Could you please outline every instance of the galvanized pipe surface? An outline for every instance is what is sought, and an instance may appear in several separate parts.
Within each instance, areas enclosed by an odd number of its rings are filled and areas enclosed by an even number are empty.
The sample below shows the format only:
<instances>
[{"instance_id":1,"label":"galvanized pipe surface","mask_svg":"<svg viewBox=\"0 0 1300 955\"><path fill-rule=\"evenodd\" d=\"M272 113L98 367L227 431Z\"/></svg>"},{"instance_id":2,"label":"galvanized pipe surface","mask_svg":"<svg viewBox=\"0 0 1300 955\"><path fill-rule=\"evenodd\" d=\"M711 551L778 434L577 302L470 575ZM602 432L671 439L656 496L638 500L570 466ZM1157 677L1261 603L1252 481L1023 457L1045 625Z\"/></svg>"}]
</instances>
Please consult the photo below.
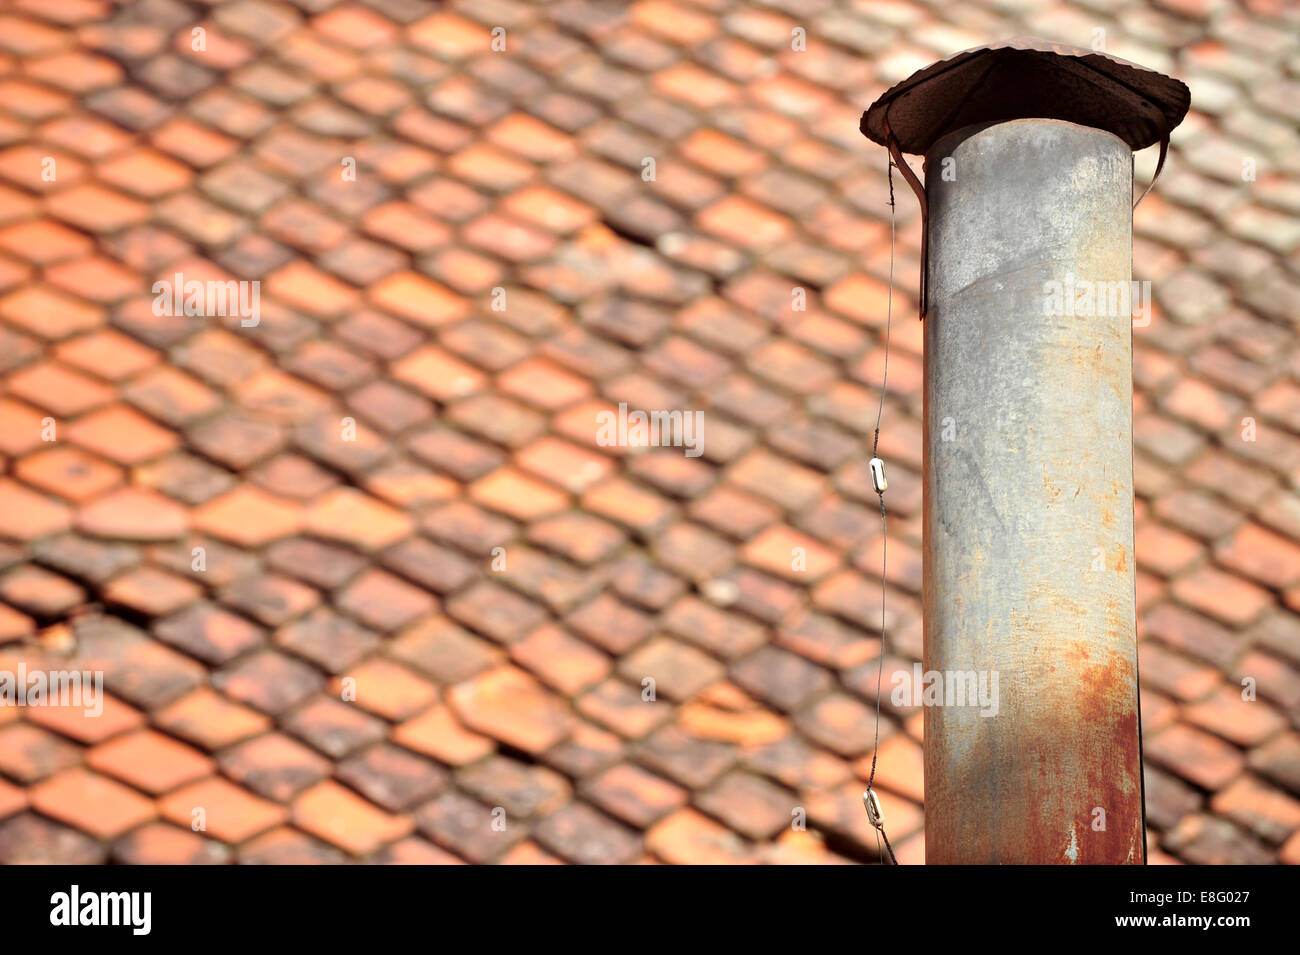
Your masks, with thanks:
<instances>
[{"instance_id":1,"label":"galvanized pipe surface","mask_svg":"<svg viewBox=\"0 0 1300 955\"><path fill-rule=\"evenodd\" d=\"M937 142L927 156L930 312L925 321L924 609L926 670L948 683L997 678L996 716L988 706L925 706L926 859L930 863L1140 863L1144 861L1134 585L1131 314L1115 302L1116 284L1131 282L1132 151L1109 132L1055 120L1028 119L960 130ZM1083 287L1100 292L1101 308L1073 296Z\"/></svg>"}]
</instances>

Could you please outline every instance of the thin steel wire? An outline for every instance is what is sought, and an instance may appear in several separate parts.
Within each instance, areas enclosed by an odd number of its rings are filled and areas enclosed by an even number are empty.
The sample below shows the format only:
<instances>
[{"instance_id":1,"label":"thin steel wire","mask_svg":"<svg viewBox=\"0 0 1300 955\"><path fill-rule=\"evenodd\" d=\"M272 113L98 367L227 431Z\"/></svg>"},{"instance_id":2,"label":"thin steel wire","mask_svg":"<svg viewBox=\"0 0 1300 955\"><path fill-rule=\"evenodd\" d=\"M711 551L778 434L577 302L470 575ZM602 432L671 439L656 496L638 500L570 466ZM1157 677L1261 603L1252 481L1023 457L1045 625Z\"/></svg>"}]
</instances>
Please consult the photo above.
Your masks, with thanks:
<instances>
[{"instance_id":1,"label":"thin steel wire","mask_svg":"<svg viewBox=\"0 0 1300 955\"><path fill-rule=\"evenodd\" d=\"M868 784L868 792L872 791L877 765L881 711L881 691L886 643L886 617L887 519L883 490L878 492L882 525L881 606L881 643L877 678L874 741L871 767ZM895 249L895 201L892 174L895 162L887 153L891 235L889 281L888 285L886 337L881 389L874 435L872 457L878 457L878 444L887 384L892 320L892 296L894 281ZM898 863L882 822L876 828L877 854L883 865L886 857L880 852L880 842L883 837L889 861L893 866Z\"/></svg>"}]
</instances>

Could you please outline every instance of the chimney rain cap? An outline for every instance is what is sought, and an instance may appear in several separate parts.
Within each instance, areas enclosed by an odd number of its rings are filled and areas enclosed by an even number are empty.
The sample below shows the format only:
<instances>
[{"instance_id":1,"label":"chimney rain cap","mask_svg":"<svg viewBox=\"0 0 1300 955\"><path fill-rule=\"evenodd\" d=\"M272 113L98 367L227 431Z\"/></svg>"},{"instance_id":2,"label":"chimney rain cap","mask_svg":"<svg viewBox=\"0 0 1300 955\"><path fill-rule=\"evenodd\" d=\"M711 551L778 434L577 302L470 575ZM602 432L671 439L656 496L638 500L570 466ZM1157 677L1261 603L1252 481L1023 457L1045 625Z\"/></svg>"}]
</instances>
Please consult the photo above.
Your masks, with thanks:
<instances>
[{"instance_id":1,"label":"chimney rain cap","mask_svg":"<svg viewBox=\"0 0 1300 955\"><path fill-rule=\"evenodd\" d=\"M862 116L860 130L872 141L887 146L886 119L901 152L924 155L941 136L966 126L1024 118L1054 118L1112 132L1136 151L1161 141L1183 120L1190 103L1190 89L1181 81L1125 60L1089 49L1066 46L1031 37L1019 37L961 52L923 68L883 93Z\"/></svg>"}]
</instances>

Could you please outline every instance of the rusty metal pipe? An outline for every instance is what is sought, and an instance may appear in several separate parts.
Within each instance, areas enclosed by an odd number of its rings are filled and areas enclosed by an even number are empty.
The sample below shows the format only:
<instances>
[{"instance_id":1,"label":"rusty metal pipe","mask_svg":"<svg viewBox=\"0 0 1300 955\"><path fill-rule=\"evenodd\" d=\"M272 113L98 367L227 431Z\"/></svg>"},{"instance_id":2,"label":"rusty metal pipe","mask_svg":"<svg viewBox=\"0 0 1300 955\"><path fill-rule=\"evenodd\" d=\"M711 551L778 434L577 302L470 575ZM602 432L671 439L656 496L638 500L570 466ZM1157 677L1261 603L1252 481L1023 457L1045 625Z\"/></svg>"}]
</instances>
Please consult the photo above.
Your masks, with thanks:
<instances>
[{"instance_id":1,"label":"rusty metal pipe","mask_svg":"<svg viewBox=\"0 0 1300 955\"><path fill-rule=\"evenodd\" d=\"M983 675L997 687L996 716L979 706L925 706L925 839L927 863L1141 863L1145 859L1139 738L1134 572L1131 312L1114 304L1119 282L1131 290L1132 153L1113 133L1057 120L1019 119L954 131L936 142L926 155L929 208L929 314L925 321L924 554L925 670L948 682ZM1077 293L1086 287L1102 294L1090 309Z\"/></svg>"}]
</instances>

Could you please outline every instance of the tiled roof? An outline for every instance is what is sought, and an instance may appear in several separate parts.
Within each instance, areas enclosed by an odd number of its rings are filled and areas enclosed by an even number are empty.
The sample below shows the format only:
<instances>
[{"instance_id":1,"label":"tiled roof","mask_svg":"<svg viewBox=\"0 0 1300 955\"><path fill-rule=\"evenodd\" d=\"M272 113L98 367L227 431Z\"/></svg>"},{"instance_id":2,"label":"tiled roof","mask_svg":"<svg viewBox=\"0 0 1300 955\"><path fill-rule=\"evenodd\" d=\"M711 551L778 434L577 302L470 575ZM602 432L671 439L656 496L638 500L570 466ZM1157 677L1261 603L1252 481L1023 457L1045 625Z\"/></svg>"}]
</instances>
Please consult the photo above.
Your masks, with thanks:
<instances>
[{"instance_id":1,"label":"tiled roof","mask_svg":"<svg viewBox=\"0 0 1300 955\"><path fill-rule=\"evenodd\" d=\"M876 858L860 795L871 760L879 636L879 522L866 461L882 369L889 233L884 153L858 133L860 112L887 86L953 51L1023 33L1107 51L1188 81L1194 101L1161 181L1135 215L1135 277L1153 282L1155 321L1135 330L1137 543L1149 843L1153 862L1300 862L1300 20L1283 0L1080 0L1076 3L771 0L356 2L12 0L0 18L0 667L102 670L109 695L98 718L70 708L0 707L0 862L843 862ZM911 195L901 190L893 350L880 451L890 464L889 660L906 666L920 655L920 326L914 319L920 224ZM922 715L885 702L877 778L901 861L923 861ZM598 442L598 415L623 403L634 409L708 409L702 456ZM260 320L155 314L153 284L183 279L260 281ZM1242 702L1241 679L1254 678L1258 700Z\"/></svg>"}]
</instances>

